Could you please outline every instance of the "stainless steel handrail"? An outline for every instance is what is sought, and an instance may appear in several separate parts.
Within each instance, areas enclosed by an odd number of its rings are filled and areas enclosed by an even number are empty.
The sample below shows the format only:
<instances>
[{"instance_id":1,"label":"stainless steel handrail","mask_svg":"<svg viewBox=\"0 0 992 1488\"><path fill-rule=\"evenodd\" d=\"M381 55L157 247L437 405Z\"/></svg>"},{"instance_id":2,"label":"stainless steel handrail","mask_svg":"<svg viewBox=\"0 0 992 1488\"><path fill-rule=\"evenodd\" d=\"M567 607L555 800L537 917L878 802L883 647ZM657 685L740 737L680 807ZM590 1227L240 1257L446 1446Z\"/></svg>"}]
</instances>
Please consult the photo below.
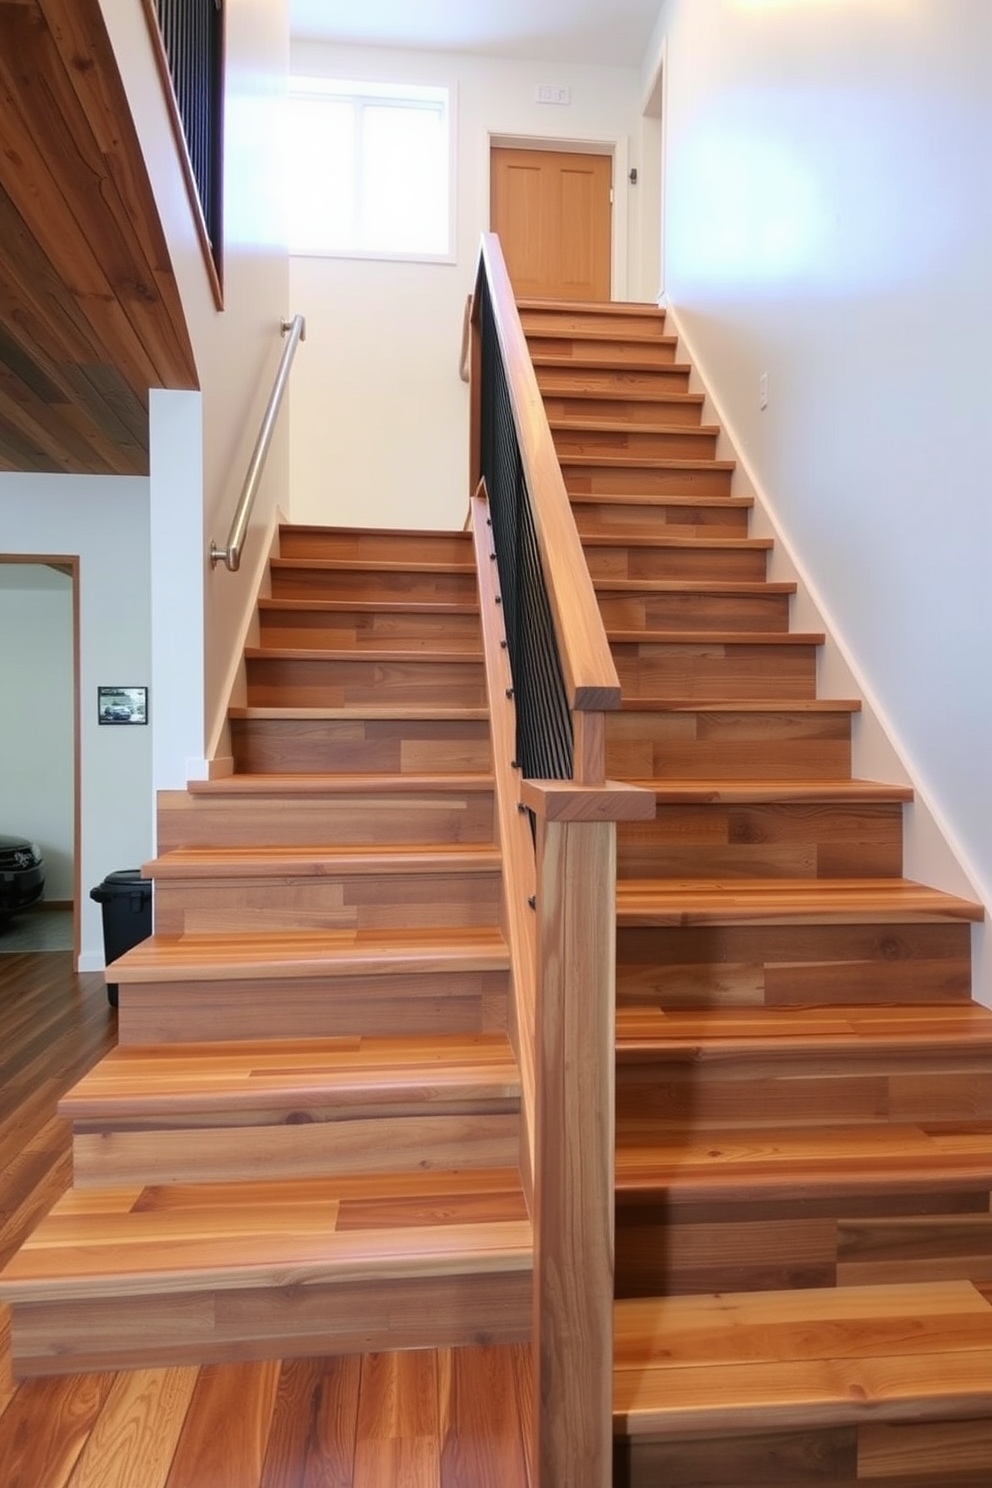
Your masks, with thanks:
<instances>
[{"instance_id":1,"label":"stainless steel handrail","mask_svg":"<svg viewBox=\"0 0 992 1488\"><path fill-rule=\"evenodd\" d=\"M241 552L258 486L271 443L275 425L297 346L306 336L305 318L297 313L292 319L281 321L281 334L290 336L284 347L270 397L263 418L233 521L228 536L226 547L220 548L211 540L210 558L211 568L223 561L229 571L236 572L240 566Z\"/></svg>"}]
</instances>

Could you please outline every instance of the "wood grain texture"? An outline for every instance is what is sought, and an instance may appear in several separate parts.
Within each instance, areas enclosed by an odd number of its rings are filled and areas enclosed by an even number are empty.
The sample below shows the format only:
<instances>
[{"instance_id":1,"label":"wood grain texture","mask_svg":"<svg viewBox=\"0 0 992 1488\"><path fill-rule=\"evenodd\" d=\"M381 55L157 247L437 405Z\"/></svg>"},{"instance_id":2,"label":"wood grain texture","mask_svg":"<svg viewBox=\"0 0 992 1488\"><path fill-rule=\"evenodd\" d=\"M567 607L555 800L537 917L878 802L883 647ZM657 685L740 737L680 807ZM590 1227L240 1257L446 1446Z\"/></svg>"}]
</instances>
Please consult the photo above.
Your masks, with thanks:
<instances>
[{"instance_id":1,"label":"wood grain texture","mask_svg":"<svg viewBox=\"0 0 992 1488\"><path fill-rule=\"evenodd\" d=\"M0 205L5 253L0 278L0 468L85 473L146 473L148 456L147 401L150 386L197 387L196 369L175 279L124 90L97 2L35 1L0 7L0 85L3 89L6 150L0 169Z\"/></svg>"}]
</instances>

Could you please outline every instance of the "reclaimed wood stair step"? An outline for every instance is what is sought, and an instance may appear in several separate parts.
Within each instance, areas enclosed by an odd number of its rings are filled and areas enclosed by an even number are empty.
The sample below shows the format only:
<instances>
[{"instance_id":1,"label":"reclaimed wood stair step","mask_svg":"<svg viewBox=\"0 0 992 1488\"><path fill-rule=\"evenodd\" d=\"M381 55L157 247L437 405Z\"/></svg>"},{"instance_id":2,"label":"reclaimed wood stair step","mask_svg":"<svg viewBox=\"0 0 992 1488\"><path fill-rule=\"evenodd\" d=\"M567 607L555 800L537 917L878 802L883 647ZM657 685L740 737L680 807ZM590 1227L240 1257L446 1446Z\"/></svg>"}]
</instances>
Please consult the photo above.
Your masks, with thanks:
<instances>
[{"instance_id":1,"label":"reclaimed wood stair step","mask_svg":"<svg viewBox=\"0 0 992 1488\"><path fill-rule=\"evenodd\" d=\"M714 459L720 428L712 425L649 424L645 423L634 425L627 421L548 418L555 448L561 454L591 455L612 453L651 458L689 458Z\"/></svg>"},{"instance_id":2,"label":"reclaimed wood stair step","mask_svg":"<svg viewBox=\"0 0 992 1488\"><path fill-rule=\"evenodd\" d=\"M551 329L526 333L532 361L552 356L558 362L567 361L577 366L599 369L628 369L644 371L675 364L678 340L671 336L638 335L636 331L604 327L601 331L591 330L579 332Z\"/></svg>"},{"instance_id":3,"label":"reclaimed wood stair step","mask_svg":"<svg viewBox=\"0 0 992 1488\"><path fill-rule=\"evenodd\" d=\"M266 1041L118 1048L64 1097L59 1113L73 1123L73 1173L76 1187L161 1183L315 1177L354 1173L513 1166L519 1152L520 1077L505 1034Z\"/></svg>"},{"instance_id":4,"label":"reclaimed wood stair step","mask_svg":"<svg viewBox=\"0 0 992 1488\"><path fill-rule=\"evenodd\" d=\"M813 698L816 692L816 652L822 638L791 633L785 638L766 633L756 641L747 633L714 638L683 632L670 637L662 632L617 639L614 633L607 633L623 696L630 703L642 695L656 699L668 696L695 699L701 703L710 698L725 701L736 698L746 701L756 698L799 701Z\"/></svg>"},{"instance_id":5,"label":"reclaimed wood stair step","mask_svg":"<svg viewBox=\"0 0 992 1488\"><path fill-rule=\"evenodd\" d=\"M748 498L726 495L694 496L671 492L659 496L654 493L583 492L573 490L568 496L580 538L592 538L601 533L636 533L692 537L746 536L752 504Z\"/></svg>"},{"instance_id":6,"label":"reclaimed wood stair step","mask_svg":"<svg viewBox=\"0 0 992 1488\"><path fill-rule=\"evenodd\" d=\"M474 564L469 550L464 557L445 559L421 559L360 557L313 557L273 558L270 563L271 571L275 574L312 571L331 574L340 572L429 573L474 573Z\"/></svg>"},{"instance_id":7,"label":"reclaimed wood stair step","mask_svg":"<svg viewBox=\"0 0 992 1488\"><path fill-rule=\"evenodd\" d=\"M618 1008L616 1041L617 1061L633 1065L662 1057L675 1062L697 1064L772 1060L795 1054L843 1060L873 1059L879 1053L979 1055L984 1059L992 1052L992 1010L973 1003L958 1005L941 1004L888 1007L850 1005L842 1007L732 1008L669 1011L661 1008Z\"/></svg>"},{"instance_id":8,"label":"reclaimed wood stair step","mask_svg":"<svg viewBox=\"0 0 992 1488\"><path fill-rule=\"evenodd\" d=\"M474 563L459 561L393 561L386 559L301 559L271 559L269 567L272 597L276 599L327 599L373 601L472 601L477 593Z\"/></svg>"},{"instance_id":9,"label":"reclaimed wood stair step","mask_svg":"<svg viewBox=\"0 0 992 1488\"><path fill-rule=\"evenodd\" d=\"M623 697L620 710L606 715L607 772L614 779L642 778L709 779L720 775L770 779L851 776L851 716L860 709L860 701L810 698L767 699Z\"/></svg>"},{"instance_id":10,"label":"reclaimed wood stair step","mask_svg":"<svg viewBox=\"0 0 992 1488\"><path fill-rule=\"evenodd\" d=\"M377 708L389 703L428 706L434 702L447 706L483 707L487 701L482 656L457 653L437 654L416 649L388 653L288 652L278 649L246 648L245 659L248 707L359 707L368 704Z\"/></svg>"},{"instance_id":11,"label":"reclaimed wood stair step","mask_svg":"<svg viewBox=\"0 0 992 1488\"><path fill-rule=\"evenodd\" d=\"M992 1012L964 1005L943 1009L938 1007L815 1009L715 1009L679 1013L621 1008L617 1020L617 1114L638 1124L656 1120L660 1132L673 1125L727 1132L731 1128L834 1125L841 1110L847 1125L925 1123L930 1131L953 1122L992 1122Z\"/></svg>"},{"instance_id":12,"label":"reclaimed wood stair step","mask_svg":"<svg viewBox=\"0 0 992 1488\"><path fill-rule=\"evenodd\" d=\"M376 651L374 656L356 653L353 648L313 647L278 645L250 646L244 649L245 659L249 662L257 661L268 662L282 660L324 662L337 662L349 667L367 666L371 663L409 663L420 666L429 663L460 665L482 661L481 645L469 653L462 649L447 651L435 645L426 656L422 648L394 642L391 647Z\"/></svg>"},{"instance_id":13,"label":"reclaimed wood stair step","mask_svg":"<svg viewBox=\"0 0 992 1488\"><path fill-rule=\"evenodd\" d=\"M616 1182L617 1202L662 1195L672 1223L680 1207L732 1201L746 1205L773 1200L799 1202L825 1197L919 1191L921 1187L935 1194L977 1185L987 1200L992 1186L992 1122L899 1123L774 1126L742 1125L696 1129L688 1122L664 1124L626 1114L617 1121Z\"/></svg>"},{"instance_id":14,"label":"reclaimed wood stair step","mask_svg":"<svg viewBox=\"0 0 992 1488\"><path fill-rule=\"evenodd\" d=\"M826 640L823 632L742 632L738 634L725 631L706 632L659 629L624 629L612 626L606 626L607 639L612 645L650 649L657 647L681 646L691 648L741 646L763 648L797 648L822 646Z\"/></svg>"},{"instance_id":15,"label":"reclaimed wood stair step","mask_svg":"<svg viewBox=\"0 0 992 1488\"><path fill-rule=\"evenodd\" d=\"M634 347L662 345L674 351L679 337L665 333L663 320L650 322L644 326L637 325L637 317L618 318L613 316L586 317L586 324L580 324L574 312L568 317L561 315L543 317L544 324L537 324L535 316L529 312L523 319L525 336L529 344L554 343L569 343L582 348L617 343Z\"/></svg>"},{"instance_id":16,"label":"reclaimed wood stair step","mask_svg":"<svg viewBox=\"0 0 992 1488\"><path fill-rule=\"evenodd\" d=\"M186 1113L226 1113L262 1109L290 1114L318 1105L357 1110L382 1107L428 1108L439 1105L513 1107L519 1103L520 1083L516 1064L505 1033L420 1038L362 1037L315 1040L279 1040L116 1048L91 1070L59 1101L59 1116L78 1123L110 1125L166 1117L178 1109Z\"/></svg>"},{"instance_id":17,"label":"reclaimed wood stair step","mask_svg":"<svg viewBox=\"0 0 992 1488\"><path fill-rule=\"evenodd\" d=\"M692 366L687 362L673 362L644 369L635 368L628 364L618 367L581 363L567 357L536 353L531 358L539 388L542 392L549 381L557 389L596 394L604 390L622 390L634 393L664 394L673 391L688 394Z\"/></svg>"},{"instance_id":18,"label":"reclaimed wood stair step","mask_svg":"<svg viewBox=\"0 0 992 1488\"><path fill-rule=\"evenodd\" d=\"M796 591L796 583L788 581L705 581L639 578L635 580L619 579L594 579L594 587L601 600L614 594L624 596L681 595L689 598L717 596L733 598L761 598L769 596L792 596Z\"/></svg>"},{"instance_id":19,"label":"reclaimed wood stair step","mask_svg":"<svg viewBox=\"0 0 992 1488\"><path fill-rule=\"evenodd\" d=\"M196 780L188 782L187 791L196 798L258 797L290 795L335 797L367 792L387 794L468 792L493 789L493 776L488 772L415 772L289 773L256 774L241 772L208 780Z\"/></svg>"},{"instance_id":20,"label":"reclaimed wood stair step","mask_svg":"<svg viewBox=\"0 0 992 1488\"><path fill-rule=\"evenodd\" d=\"M134 1186L69 1191L0 1277L0 1296L11 1304L13 1368L22 1376L185 1362L207 1363L270 1357L282 1358L469 1343L484 1334L490 1342L526 1341L530 1334L532 1238L516 1170L410 1173L250 1183Z\"/></svg>"},{"instance_id":21,"label":"reclaimed wood stair step","mask_svg":"<svg viewBox=\"0 0 992 1488\"><path fill-rule=\"evenodd\" d=\"M303 878L350 874L361 876L395 873L405 875L456 873L468 875L488 875L501 869L501 853L494 845L424 842L415 845L399 844L308 846L179 847L143 864L142 875L157 881L210 879L221 876L239 879L266 878L277 874Z\"/></svg>"},{"instance_id":22,"label":"reclaimed wood stair step","mask_svg":"<svg viewBox=\"0 0 992 1488\"><path fill-rule=\"evenodd\" d=\"M508 952L501 934L491 926L433 930L353 930L310 932L168 936L153 935L114 961L114 978L122 984L196 980L215 981L245 978L329 978L359 975L370 977L410 973L421 975L448 970L501 971L508 967Z\"/></svg>"},{"instance_id":23,"label":"reclaimed wood stair step","mask_svg":"<svg viewBox=\"0 0 992 1488\"><path fill-rule=\"evenodd\" d=\"M736 461L730 460L681 458L671 459L631 456L562 452L558 458L568 492L612 493L619 495L634 493L665 495L671 493L730 496Z\"/></svg>"},{"instance_id":24,"label":"reclaimed wood stair step","mask_svg":"<svg viewBox=\"0 0 992 1488\"><path fill-rule=\"evenodd\" d=\"M465 532L423 529L391 529L284 524L279 529L280 559L373 559L384 556L402 564L409 562L467 562L471 560L472 547L470 535Z\"/></svg>"},{"instance_id":25,"label":"reclaimed wood stair step","mask_svg":"<svg viewBox=\"0 0 992 1488\"><path fill-rule=\"evenodd\" d=\"M654 791L659 804L761 803L780 801L803 801L811 804L841 802L853 800L906 802L913 799L913 787L855 778L843 779L788 779L784 781L744 779L682 780L645 779L631 779L629 783Z\"/></svg>"},{"instance_id":26,"label":"reclaimed wood stair step","mask_svg":"<svg viewBox=\"0 0 992 1488\"><path fill-rule=\"evenodd\" d=\"M887 1285L618 1301L614 1310L614 1432L632 1442L631 1483L662 1480L637 1477L637 1443L682 1438L683 1481L730 1483L750 1480L691 1476L691 1437L712 1460L713 1437L892 1422L987 1417L992 1409L992 1305L967 1281L913 1286Z\"/></svg>"},{"instance_id":27,"label":"reclaimed wood stair step","mask_svg":"<svg viewBox=\"0 0 992 1488\"><path fill-rule=\"evenodd\" d=\"M741 632L746 631L788 633L791 596L796 592L794 584L764 581L754 583L652 581L643 579L636 581L613 580L593 583L604 626L642 630L666 629L695 630L707 635L717 631Z\"/></svg>"},{"instance_id":28,"label":"reclaimed wood stair step","mask_svg":"<svg viewBox=\"0 0 992 1488\"><path fill-rule=\"evenodd\" d=\"M160 935L199 935L236 932L275 933L353 930L364 931L427 927L436 930L497 924L499 916L502 878L500 854L493 845L432 843L357 845L346 842L337 847L314 845L284 849L245 845L223 848L212 845L179 848L165 858L146 865L146 876L155 878L155 931ZM391 799L392 815L399 815L399 804Z\"/></svg>"},{"instance_id":29,"label":"reclaimed wood stair step","mask_svg":"<svg viewBox=\"0 0 992 1488\"><path fill-rule=\"evenodd\" d=\"M595 390L583 390L576 387L571 378L557 378L553 372L545 370L539 378L543 399L548 416L567 420L573 416L582 419L591 416L637 424L641 422L654 422L661 418L666 422L692 427L700 422L706 398L702 393L660 388L636 389L618 383Z\"/></svg>"},{"instance_id":30,"label":"reclaimed wood stair step","mask_svg":"<svg viewBox=\"0 0 992 1488\"><path fill-rule=\"evenodd\" d=\"M647 317L663 325L665 320L666 310L652 301L622 301L616 300L592 302L586 300L548 299L537 297L521 297L516 300L518 311L553 315L557 314L602 317L616 317L622 320Z\"/></svg>"},{"instance_id":31,"label":"reclaimed wood stair step","mask_svg":"<svg viewBox=\"0 0 992 1488\"><path fill-rule=\"evenodd\" d=\"M187 790L158 793L158 844L160 857L177 849L246 849L316 851L354 848L371 852L373 843L408 851L415 845L428 845L431 852L450 842L458 850L492 845L494 829L493 779L486 774L357 773L336 775L302 772L298 774L238 774L190 784Z\"/></svg>"},{"instance_id":32,"label":"reclaimed wood stair step","mask_svg":"<svg viewBox=\"0 0 992 1488\"><path fill-rule=\"evenodd\" d=\"M617 885L617 921L620 926L677 926L759 924L769 925L887 923L980 922L984 914L982 905L907 879L884 880L872 879L810 880L784 879L748 880L620 880Z\"/></svg>"},{"instance_id":33,"label":"reclaimed wood stair step","mask_svg":"<svg viewBox=\"0 0 992 1488\"><path fill-rule=\"evenodd\" d=\"M347 650L357 653L368 651L382 652L399 646L407 651L433 649L473 653L481 649L478 605L471 603L418 602L379 604L357 601L286 600L259 600L260 644L266 648L274 646Z\"/></svg>"},{"instance_id":34,"label":"reclaimed wood stair step","mask_svg":"<svg viewBox=\"0 0 992 1488\"><path fill-rule=\"evenodd\" d=\"M325 772L355 773L377 771L384 775L482 771L491 769L491 749L487 709L373 709L367 705L361 709L315 710L229 709L233 764L236 773L282 775L295 772L308 775Z\"/></svg>"}]
</instances>

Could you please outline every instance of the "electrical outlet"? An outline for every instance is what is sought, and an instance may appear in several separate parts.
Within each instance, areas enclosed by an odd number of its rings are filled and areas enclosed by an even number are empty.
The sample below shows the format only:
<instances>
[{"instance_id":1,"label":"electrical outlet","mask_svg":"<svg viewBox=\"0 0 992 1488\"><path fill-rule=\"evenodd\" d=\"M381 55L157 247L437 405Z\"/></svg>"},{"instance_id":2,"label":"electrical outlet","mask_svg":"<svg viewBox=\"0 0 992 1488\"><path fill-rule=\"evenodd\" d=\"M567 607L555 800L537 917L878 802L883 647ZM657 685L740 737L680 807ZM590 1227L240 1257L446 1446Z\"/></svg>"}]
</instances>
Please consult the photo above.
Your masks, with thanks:
<instances>
[{"instance_id":1,"label":"electrical outlet","mask_svg":"<svg viewBox=\"0 0 992 1488\"><path fill-rule=\"evenodd\" d=\"M759 410L765 410L768 405L769 390L768 389L768 372L763 372L759 378L759 391L758 395L759 401Z\"/></svg>"},{"instance_id":2,"label":"electrical outlet","mask_svg":"<svg viewBox=\"0 0 992 1488\"><path fill-rule=\"evenodd\" d=\"M571 98L571 91L569 86L538 85L535 96L537 103L570 106Z\"/></svg>"}]
</instances>

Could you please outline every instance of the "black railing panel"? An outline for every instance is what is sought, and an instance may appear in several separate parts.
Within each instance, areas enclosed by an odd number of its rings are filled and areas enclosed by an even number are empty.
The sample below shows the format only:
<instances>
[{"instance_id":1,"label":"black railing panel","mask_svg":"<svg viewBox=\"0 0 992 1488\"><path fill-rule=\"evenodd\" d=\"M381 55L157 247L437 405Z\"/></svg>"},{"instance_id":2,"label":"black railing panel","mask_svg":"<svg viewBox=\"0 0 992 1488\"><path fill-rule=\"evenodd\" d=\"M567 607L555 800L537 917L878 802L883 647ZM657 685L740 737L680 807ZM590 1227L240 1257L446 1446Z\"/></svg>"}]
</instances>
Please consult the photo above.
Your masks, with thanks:
<instances>
[{"instance_id":1,"label":"black railing panel","mask_svg":"<svg viewBox=\"0 0 992 1488\"><path fill-rule=\"evenodd\" d=\"M481 474L486 483L516 708L517 730L517 761L526 777L533 779L569 779L572 775L573 749L572 722L534 521L488 286L480 275L478 328L482 366L480 420Z\"/></svg>"},{"instance_id":2,"label":"black railing panel","mask_svg":"<svg viewBox=\"0 0 992 1488\"><path fill-rule=\"evenodd\" d=\"M218 271L221 265L223 188L222 171L223 136L222 129L223 97L223 8L221 0L153 0L188 154L211 251Z\"/></svg>"}]
</instances>

